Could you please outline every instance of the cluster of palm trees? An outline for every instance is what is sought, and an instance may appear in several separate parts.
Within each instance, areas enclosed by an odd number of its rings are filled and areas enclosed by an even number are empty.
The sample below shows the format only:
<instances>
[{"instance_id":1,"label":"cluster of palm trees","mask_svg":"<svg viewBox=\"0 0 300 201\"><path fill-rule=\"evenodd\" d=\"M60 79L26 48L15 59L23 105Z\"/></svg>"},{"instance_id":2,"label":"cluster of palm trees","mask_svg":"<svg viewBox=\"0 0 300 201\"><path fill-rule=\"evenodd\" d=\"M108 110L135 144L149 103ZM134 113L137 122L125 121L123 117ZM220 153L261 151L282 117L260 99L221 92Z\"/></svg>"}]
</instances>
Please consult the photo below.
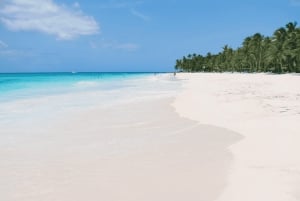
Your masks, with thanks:
<instances>
[{"instance_id":1,"label":"cluster of palm trees","mask_svg":"<svg viewBox=\"0 0 300 201\"><path fill-rule=\"evenodd\" d=\"M300 29L295 21L294 23L290 22L284 27L277 29L271 37L266 37L258 33L244 39L242 46L234 50L227 45L223 46L223 51L217 54L212 54L208 52L206 56L195 54L189 54L187 57L185 56L181 59L176 60L175 70L195 72L197 71L212 72L223 72L228 71L235 72L272 72L276 73L293 72L300 72Z\"/></svg>"}]
</instances>

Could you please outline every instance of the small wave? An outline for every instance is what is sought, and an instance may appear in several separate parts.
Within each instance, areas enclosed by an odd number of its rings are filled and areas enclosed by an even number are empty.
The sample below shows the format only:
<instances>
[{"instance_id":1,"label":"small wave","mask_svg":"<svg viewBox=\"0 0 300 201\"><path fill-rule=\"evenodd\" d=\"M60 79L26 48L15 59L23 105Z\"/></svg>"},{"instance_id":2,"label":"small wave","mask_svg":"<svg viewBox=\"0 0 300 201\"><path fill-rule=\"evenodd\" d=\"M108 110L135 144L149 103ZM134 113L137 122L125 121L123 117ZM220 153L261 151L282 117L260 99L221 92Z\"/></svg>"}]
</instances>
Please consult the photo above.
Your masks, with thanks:
<instances>
[{"instance_id":1,"label":"small wave","mask_svg":"<svg viewBox=\"0 0 300 201\"><path fill-rule=\"evenodd\" d=\"M98 86L99 83L94 81L80 81L74 84L76 85L74 86L82 88L89 87L94 87Z\"/></svg>"}]
</instances>

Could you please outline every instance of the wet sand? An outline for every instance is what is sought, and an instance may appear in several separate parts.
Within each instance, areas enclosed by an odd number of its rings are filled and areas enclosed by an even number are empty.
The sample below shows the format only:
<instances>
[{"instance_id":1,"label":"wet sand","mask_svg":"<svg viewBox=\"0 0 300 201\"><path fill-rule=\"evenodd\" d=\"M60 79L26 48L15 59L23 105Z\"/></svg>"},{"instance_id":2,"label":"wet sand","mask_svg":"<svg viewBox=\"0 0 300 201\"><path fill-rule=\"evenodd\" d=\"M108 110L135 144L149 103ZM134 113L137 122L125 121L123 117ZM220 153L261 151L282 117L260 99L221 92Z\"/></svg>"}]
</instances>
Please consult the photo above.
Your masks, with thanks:
<instances>
[{"instance_id":1,"label":"wet sand","mask_svg":"<svg viewBox=\"0 0 300 201\"><path fill-rule=\"evenodd\" d=\"M10 201L77 201L82 200L97 201L101 200L112 201L145 201L186 200L205 201L214 200L221 195L227 182L227 178L233 159L228 147L242 138L240 135L229 130L206 125L179 116L171 105L174 100L169 98L165 99L139 101L107 108L103 108L63 114L52 122L44 122L40 125L21 127L5 128L5 136L1 136L2 144L0 150L1 161L0 170L0 194L1 200Z\"/></svg>"}]
</instances>

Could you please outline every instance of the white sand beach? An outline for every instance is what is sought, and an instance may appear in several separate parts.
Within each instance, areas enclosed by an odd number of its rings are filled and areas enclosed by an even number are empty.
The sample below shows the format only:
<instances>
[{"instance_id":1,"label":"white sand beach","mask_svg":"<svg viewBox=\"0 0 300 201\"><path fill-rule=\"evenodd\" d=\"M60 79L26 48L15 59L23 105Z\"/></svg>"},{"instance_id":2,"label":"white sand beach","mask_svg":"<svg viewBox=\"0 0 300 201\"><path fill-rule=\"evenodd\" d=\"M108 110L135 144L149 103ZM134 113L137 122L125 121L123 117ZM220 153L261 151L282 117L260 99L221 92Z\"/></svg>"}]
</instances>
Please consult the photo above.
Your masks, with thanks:
<instances>
[{"instance_id":1,"label":"white sand beach","mask_svg":"<svg viewBox=\"0 0 300 201\"><path fill-rule=\"evenodd\" d=\"M240 135L229 130L206 125L201 125L195 121L180 117L171 105L174 100L172 96L168 98L163 96L159 99L154 92L153 97L133 100L129 103L117 104L113 106L90 108L71 112L66 112L54 117L43 117L27 116L24 123L17 121L10 124L6 123L0 124L1 131L0 152L1 159L0 172L0 200L11 201L80 201L84 200L95 201L103 200L108 201L113 201L192 200L214 200L220 195L226 184L226 179L232 159L232 155L226 148L240 139Z\"/></svg>"},{"instance_id":2,"label":"white sand beach","mask_svg":"<svg viewBox=\"0 0 300 201\"><path fill-rule=\"evenodd\" d=\"M178 95L162 96L154 93L146 98L138 99L105 107L93 107L70 112L69 110L50 117L25 116L23 123L18 121L12 122L0 121L0 179L0 200L7 201L103 201L180 201L184 200L193 201L263 201L267 200L278 201L293 201L300 200L300 88L300 75L234 74L179 73L175 78L185 84ZM154 79L163 79L157 75Z\"/></svg>"},{"instance_id":3,"label":"white sand beach","mask_svg":"<svg viewBox=\"0 0 300 201\"><path fill-rule=\"evenodd\" d=\"M176 100L174 104L176 110L181 116L196 120L200 123L217 126L229 129L239 133L243 136L242 140L232 145L229 150L233 155L234 161L228 176L228 183L224 191L217 200L220 201L261 201L265 200L280 201L293 201L300 200L300 87L300 74L275 75L263 74L233 74L229 73L221 74L207 73L197 74L179 74L180 79L186 79L185 89L182 93Z\"/></svg>"}]
</instances>

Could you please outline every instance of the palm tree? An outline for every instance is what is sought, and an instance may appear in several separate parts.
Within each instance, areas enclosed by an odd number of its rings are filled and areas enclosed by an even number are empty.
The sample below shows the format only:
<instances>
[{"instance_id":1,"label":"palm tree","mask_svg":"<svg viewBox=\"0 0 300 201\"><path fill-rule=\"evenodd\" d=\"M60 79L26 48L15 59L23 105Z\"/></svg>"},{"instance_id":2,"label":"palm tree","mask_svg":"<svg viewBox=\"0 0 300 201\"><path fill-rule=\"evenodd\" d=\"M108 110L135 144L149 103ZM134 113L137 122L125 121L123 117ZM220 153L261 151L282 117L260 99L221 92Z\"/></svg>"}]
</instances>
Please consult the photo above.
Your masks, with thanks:
<instances>
[{"instance_id":1,"label":"palm tree","mask_svg":"<svg viewBox=\"0 0 300 201\"><path fill-rule=\"evenodd\" d=\"M261 63L263 51L263 45L264 35L263 37L260 33L256 33L253 37L253 42L255 46L254 48L255 52L253 54L255 55L256 61L256 72L261 70Z\"/></svg>"},{"instance_id":2,"label":"palm tree","mask_svg":"<svg viewBox=\"0 0 300 201\"><path fill-rule=\"evenodd\" d=\"M291 33L295 31L296 30L297 22L292 22L294 23L290 22L287 24L286 23L286 28L288 33Z\"/></svg>"},{"instance_id":3,"label":"palm tree","mask_svg":"<svg viewBox=\"0 0 300 201\"><path fill-rule=\"evenodd\" d=\"M268 56L269 52L272 42L271 38L269 37L265 37L262 44L262 58L261 56L262 62L261 70L262 72L266 72L270 71L269 66L270 68L271 62L273 60L269 60Z\"/></svg>"},{"instance_id":4,"label":"palm tree","mask_svg":"<svg viewBox=\"0 0 300 201\"><path fill-rule=\"evenodd\" d=\"M272 45L270 49L270 53L269 56L271 57L275 64L275 72L280 73L284 70L285 70L284 63L285 59L286 59L283 45L287 35L285 28L281 27L274 32L273 37Z\"/></svg>"},{"instance_id":5,"label":"palm tree","mask_svg":"<svg viewBox=\"0 0 300 201\"><path fill-rule=\"evenodd\" d=\"M176 72L177 71L182 69L182 60L177 59L176 62L175 67Z\"/></svg>"},{"instance_id":6,"label":"palm tree","mask_svg":"<svg viewBox=\"0 0 300 201\"><path fill-rule=\"evenodd\" d=\"M292 23L291 22L286 25L286 33L287 35L285 40L283 44L286 60L286 64L288 67L288 71L291 72L295 71L296 66L297 50L297 38L296 27L297 23L296 22Z\"/></svg>"},{"instance_id":7,"label":"palm tree","mask_svg":"<svg viewBox=\"0 0 300 201\"><path fill-rule=\"evenodd\" d=\"M296 58L296 65L295 72L296 72L300 73L300 28L297 28L296 31L296 47L295 54L297 55Z\"/></svg>"},{"instance_id":8,"label":"palm tree","mask_svg":"<svg viewBox=\"0 0 300 201\"><path fill-rule=\"evenodd\" d=\"M274 32L272 37L266 37L258 33L245 38L242 44L242 46L234 50L227 45L223 47L222 51L216 54L207 53L206 57L195 53L176 61L175 69L179 69L187 71L235 71L266 72L270 71L278 73L287 72L300 72L300 29L295 21L294 23L290 22L284 27L279 28Z\"/></svg>"},{"instance_id":9,"label":"palm tree","mask_svg":"<svg viewBox=\"0 0 300 201\"><path fill-rule=\"evenodd\" d=\"M242 70L251 71L252 68L253 70L253 63L251 61L251 39L252 41L251 37L246 37L244 40L242 46L243 44L242 51L244 56L244 60L243 61L245 64L245 69Z\"/></svg>"}]
</instances>

